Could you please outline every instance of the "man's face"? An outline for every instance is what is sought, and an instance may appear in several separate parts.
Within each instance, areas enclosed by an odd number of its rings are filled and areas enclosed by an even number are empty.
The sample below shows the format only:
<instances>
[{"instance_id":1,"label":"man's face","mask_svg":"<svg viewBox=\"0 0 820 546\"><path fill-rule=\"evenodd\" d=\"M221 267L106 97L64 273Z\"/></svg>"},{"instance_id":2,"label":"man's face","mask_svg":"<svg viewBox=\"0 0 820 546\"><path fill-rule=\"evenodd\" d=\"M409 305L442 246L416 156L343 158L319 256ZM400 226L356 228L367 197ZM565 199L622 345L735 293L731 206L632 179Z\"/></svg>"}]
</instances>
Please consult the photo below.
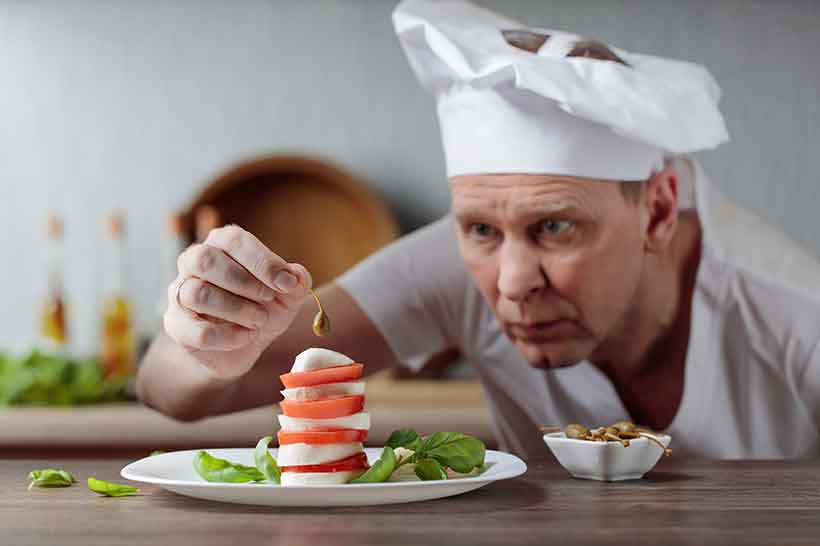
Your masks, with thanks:
<instances>
[{"instance_id":1,"label":"man's face","mask_svg":"<svg viewBox=\"0 0 820 546\"><path fill-rule=\"evenodd\" d=\"M462 257L483 295L493 309L505 332L532 365L541 368L569 366L588 358L607 336L624 321L640 281L644 255L644 245L638 204L627 201L616 183L569 177L512 174L508 175L475 175L455 177L451 182L453 205Z\"/></svg>"}]
</instances>

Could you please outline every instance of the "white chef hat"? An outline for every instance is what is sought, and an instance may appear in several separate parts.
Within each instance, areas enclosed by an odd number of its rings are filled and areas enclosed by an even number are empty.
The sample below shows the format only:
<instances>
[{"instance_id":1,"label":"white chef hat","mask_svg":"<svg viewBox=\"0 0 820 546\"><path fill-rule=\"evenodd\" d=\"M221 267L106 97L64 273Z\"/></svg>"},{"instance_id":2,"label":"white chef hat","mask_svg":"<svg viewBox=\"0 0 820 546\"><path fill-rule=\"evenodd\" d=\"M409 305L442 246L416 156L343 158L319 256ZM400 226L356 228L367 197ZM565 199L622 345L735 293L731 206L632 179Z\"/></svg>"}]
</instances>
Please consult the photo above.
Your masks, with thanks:
<instances>
[{"instance_id":1,"label":"white chef hat","mask_svg":"<svg viewBox=\"0 0 820 546\"><path fill-rule=\"evenodd\" d=\"M530 28L465 1L406 0L396 7L392 17L399 40L418 79L435 96L449 177L466 174L493 173L553 174L615 180L644 180L662 165L665 157L713 148L728 140L728 133L717 105L721 91L707 69L697 64L628 52L563 31Z\"/></svg>"}]
</instances>

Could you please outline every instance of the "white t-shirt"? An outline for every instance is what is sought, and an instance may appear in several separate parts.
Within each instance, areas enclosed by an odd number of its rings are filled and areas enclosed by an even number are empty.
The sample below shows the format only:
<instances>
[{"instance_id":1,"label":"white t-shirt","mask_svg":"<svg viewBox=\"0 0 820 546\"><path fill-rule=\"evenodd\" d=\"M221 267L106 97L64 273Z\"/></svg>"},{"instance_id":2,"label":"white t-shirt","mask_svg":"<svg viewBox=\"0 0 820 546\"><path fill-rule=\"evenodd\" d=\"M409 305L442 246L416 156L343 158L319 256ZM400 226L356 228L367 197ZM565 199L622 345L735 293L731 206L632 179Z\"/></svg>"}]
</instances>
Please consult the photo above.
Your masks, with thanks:
<instances>
[{"instance_id":1,"label":"white t-shirt","mask_svg":"<svg viewBox=\"0 0 820 546\"><path fill-rule=\"evenodd\" d=\"M772 458L817 457L820 453L820 264L756 216L732 204L716 191L698 166L694 166L694 203L703 231L702 254L694 290L684 389L678 412L667 429L677 452L712 458ZM337 280L375 323L400 361L412 368L420 366L429 356L449 347L457 347L474 366L483 384L494 421L494 428L501 448L524 456L542 454L546 448L536 427L577 422L593 427L630 417L609 379L589 362L549 371L532 368L508 339L460 260L453 219L447 216L376 253Z\"/></svg>"}]
</instances>

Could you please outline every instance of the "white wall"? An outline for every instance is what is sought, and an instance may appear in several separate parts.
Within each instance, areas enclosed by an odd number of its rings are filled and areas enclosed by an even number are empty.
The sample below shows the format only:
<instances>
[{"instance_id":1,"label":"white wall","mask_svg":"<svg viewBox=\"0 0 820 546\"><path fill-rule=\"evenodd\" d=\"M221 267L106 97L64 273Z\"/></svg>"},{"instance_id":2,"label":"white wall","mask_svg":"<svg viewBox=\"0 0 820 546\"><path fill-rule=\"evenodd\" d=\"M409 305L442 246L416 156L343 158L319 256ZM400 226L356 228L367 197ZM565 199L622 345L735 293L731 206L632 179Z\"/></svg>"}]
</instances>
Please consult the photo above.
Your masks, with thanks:
<instances>
[{"instance_id":1,"label":"white wall","mask_svg":"<svg viewBox=\"0 0 820 546\"><path fill-rule=\"evenodd\" d=\"M47 209L55 209L67 218L67 275L75 353L94 349L103 219L114 208L128 211L130 276L141 331L154 327L153 307L162 286L159 242L168 210L185 206L207 178L240 158L269 151L297 151L317 154L338 162L362 176L387 197L408 229L439 216L449 205L432 103L414 80L395 41L389 18L393 1L125 1L55 0L48 2L0 1L0 244L4 257L0 270L0 348L25 349L33 342L36 304L42 285L43 227ZM566 28L631 49L702 62L712 70L724 89L724 109L734 142L701 158L719 186L820 255L820 194L816 164L820 126L820 3L812 1L515 1L484 2L505 14L544 27Z\"/></svg>"}]
</instances>

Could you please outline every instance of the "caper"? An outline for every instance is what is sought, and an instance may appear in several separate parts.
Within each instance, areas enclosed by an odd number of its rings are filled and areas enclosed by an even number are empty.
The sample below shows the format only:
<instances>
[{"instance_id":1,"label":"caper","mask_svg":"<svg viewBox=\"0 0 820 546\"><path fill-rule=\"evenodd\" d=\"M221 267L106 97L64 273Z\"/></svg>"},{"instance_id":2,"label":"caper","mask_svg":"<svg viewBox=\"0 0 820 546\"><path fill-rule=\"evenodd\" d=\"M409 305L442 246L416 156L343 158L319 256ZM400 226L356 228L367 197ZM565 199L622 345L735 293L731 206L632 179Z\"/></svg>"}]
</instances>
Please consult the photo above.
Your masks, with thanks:
<instances>
[{"instance_id":1,"label":"caper","mask_svg":"<svg viewBox=\"0 0 820 546\"><path fill-rule=\"evenodd\" d=\"M589 430L585 427L579 424L568 424L564 429L564 433L567 438L576 439L585 439L590 435Z\"/></svg>"},{"instance_id":2,"label":"caper","mask_svg":"<svg viewBox=\"0 0 820 546\"><path fill-rule=\"evenodd\" d=\"M319 310L318 311L314 318L312 327L315 335L320 337L330 333L330 322L329 318L325 312L319 298L313 290L309 288L308 290L315 300Z\"/></svg>"},{"instance_id":3,"label":"caper","mask_svg":"<svg viewBox=\"0 0 820 546\"><path fill-rule=\"evenodd\" d=\"M621 421L614 423L610 428L614 428L621 432L631 433L636 431L636 427L634 423L627 421Z\"/></svg>"}]
</instances>

